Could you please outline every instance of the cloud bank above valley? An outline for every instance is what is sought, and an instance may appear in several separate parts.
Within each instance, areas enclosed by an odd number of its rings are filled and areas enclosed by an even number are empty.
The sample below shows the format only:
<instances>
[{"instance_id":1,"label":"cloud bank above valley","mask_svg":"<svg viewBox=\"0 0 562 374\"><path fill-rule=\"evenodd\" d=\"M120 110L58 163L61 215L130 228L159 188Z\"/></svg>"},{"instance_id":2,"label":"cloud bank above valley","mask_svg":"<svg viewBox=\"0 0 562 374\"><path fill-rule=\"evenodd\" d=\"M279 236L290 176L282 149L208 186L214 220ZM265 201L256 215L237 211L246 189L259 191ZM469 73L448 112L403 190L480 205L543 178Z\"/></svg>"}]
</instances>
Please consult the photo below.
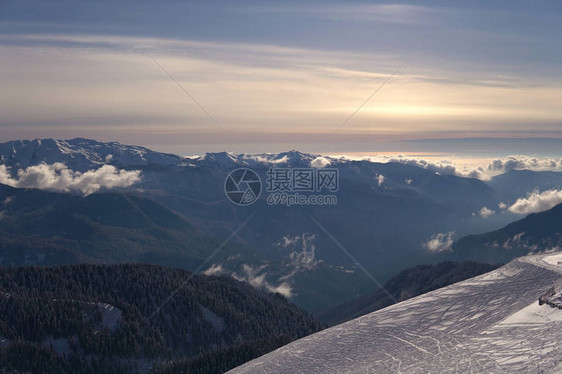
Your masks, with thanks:
<instances>
[{"instance_id":1,"label":"cloud bank above valley","mask_svg":"<svg viewBox=\"0 0 562 374\"><path fill-rule=\"evenodd\" d=\"M379 155L358 157L342 155L335 157L350 160L366 160L374 162L387 163L397 163L409 165L431 170L443 175L452 175L469 178L476 178L484 181L489 180L492 176L515 170L550 171L557 171L562 172L562 158L540 158L535 156L519 155L511 155L501 158L495 158L488 160L485 164L474 167L470 167L458 165L453 159L445 159L437 161L428 160L422 157L415 157L404 155Z\"/></svg>"},{"instance_id":2,"label":"cloud bank above valley","mask_svg":"<svg viewBox=\"0 0 562 374\"><path fill-rule=\"evenodd\" d=\"M537 191L532 192L526 197L517 199L515 203L508 208L508 211L517 214L527 214L541 212L550 209L559 204L562 203L562 190L549 190L541 192Z\"/></svg>"},{"instance_id":3,"label":"cloud bank above valley","mask_svg":"<svg viewBox=\"0 0 562 374\"><path fill-rule=\"evenodd\" d=\"M214 263L202 273L209 276L216 275L228 275L239 281L245 282L256 288L268 291L274 293L278 293L288 298L297 296L293 288L294 277L301 273L314 270L324 261L317 258L315 242L317 236L307 233L303 233L299 235L286 235L274 246L282 252L283 259L280 269L275 270L269 269L269 264L253 265L248 263L244 263L240 266L235 266L235 270L231 269L230 261L236 259L236 256L230 257L223 263Z\"/></svg>"},{"instance_id":4,"label":"cloud bank above valley","mask_svg":"<svg viewBox=\"0 0 562 374\"><path fill-rule=\"evenodd\" d=\"M31 166L24 169L19 169L14 177L12 174L10 168L0 163L0 183L17 188L34 188L64 192L79 192L86 195L96 192L103 188L108 189L119 187L129 187L135 183L139 182L141 178L139 170L120 170L111 165L104 165L97 169L87 171L83 173L69 169L64 163L42 164Z\"/></svg>"},{"instance_id":5,"label":"cloud bank above valley","mask_svg":"<svg viewBox=\"0 0 562 374\"><path fill-rule=\"evenodd\" d=\"M531 156L519 155L512 155L501 159L495 159L488 164L486 170L491 172L498 173L514 170L520 170L524 169L540 171L545 170L558 171L562 171L562 158L539 158Z\"/></svg>"}]
</instances>

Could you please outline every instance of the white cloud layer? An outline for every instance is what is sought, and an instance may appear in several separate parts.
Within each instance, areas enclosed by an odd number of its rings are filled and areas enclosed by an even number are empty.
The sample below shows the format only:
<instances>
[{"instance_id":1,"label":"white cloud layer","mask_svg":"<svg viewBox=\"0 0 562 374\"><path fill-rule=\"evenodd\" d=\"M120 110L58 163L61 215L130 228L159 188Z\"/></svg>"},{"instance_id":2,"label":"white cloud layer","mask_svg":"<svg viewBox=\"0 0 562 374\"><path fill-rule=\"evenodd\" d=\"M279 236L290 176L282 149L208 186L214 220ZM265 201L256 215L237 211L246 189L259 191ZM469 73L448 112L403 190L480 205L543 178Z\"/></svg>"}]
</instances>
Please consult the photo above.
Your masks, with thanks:
<instances>
[{"instance_id":1,"label":"white cloud layer","mask_svg":"<svg viewBox=\"0 0 562 374\"><path fill-rule=\"evenodd\" d=\"M562 203L562 190L548 190L541 193L537 190L528 195L526 198L520 198L512 205L508 209L510 212L518 214L527 214L541 212L550 209L559 204Z\"/></svg>"},{"instance_id":2,"label":"white cloud layer","mask_svg":"<svg viewBox=\"0 0 562 374\"><path fill-rule=\"evenodd\" d=\"M440 252L450 250L453 243L454 230L450 232L434 234L427 242L423 243L423 247L433 252Z\"/></svg>"},{"instance_id":3,"label":"white cloud layer","mask_svg":"<svg viewBox=\"0 0 562 374\"><path fill-rule=\"evenodd\" d=\"M101 122L112 125L103 128L104 136L127 134L127 138L153 136L175 145L180 138L187 144L199 144L200 139L213 139L206 146L221 144L225 140L209 129L207 116L177 91L170 79L145 52L150 51L167 70L205 105L214 115L237 125L237 138L245 137L259 144L266 138L282 145L279 129L291 136L290 144L296 140L304 144L324 133L326 124L349 115L365 100L365 93L385 79L404 61L405 53L346 52L343 56L340 49L289 48L271 44L220 42L176 39L74 34L57 34L0 35L0 77L9 95L0 101L1 122L5 127L5 137L16 138L31 124L42 123L43 131L61 131L96 137ZM533 122L532 134L559 130L557 126L562 110L560 102L561 88L549 79L547 84L532 77L522 80L499 74L505 67L483 71L480 63L474 72L436 57L423 56L395 75L374 106L367 106L345 127L349 134L361 134L350 142L356 145L373 138L372 123L377 120L376 139L393 138L398 134L407 134L408 139L439 132L489 132L492 120L494 130L502 136L516 131L530 133L528 123ZM382 15L385 20L418 17L420 8L414 5L381 5L367 6L364 14ZM185 121L186 104L192 113L188 126ZM36 89L39 82L50 90ZM21 110L21 102L26 104L26 110Z\"/></svg>"},{"instance_id":4,"label":"white cloud layer","mask_svg":"<svg viewBox=\"0 0 562 374\"><path fill-rule=\"evenodd\" d=\"M239 281L243 281L248 283L254 287L260 289L264 289L270 292L274 293L278 293L288 298L293 296L292 288L287 282L283 282L276 286L272 285L266 280L267 272L262 272L268 265L257 266L259 267L254 267L248 264L242 264L242 274L232 273L232 277Z\"/></svg>"},{"instance_id":5,"label":"white cloud layer","mask_svg":"<svg viewBox=\"0 0 562 374\"><path fill-rule=\"evenodd\" d=\"M276 275L277 279L280 283L276 285L271 283L273 275L267 271L268 264L255 265L244 263L237 271L231 271L227 269L221 264L214 264L202 273L208 275L229 275L238 281L242 281L248 283L256 288L283 295L288 298L295 296L290 281L295 275L301 272L314 269L323 261L316 258L315 235L305 233L294 236L284 236L278 246L289 253L282 262L285 275L280 276Z\"/></svg>"},{"instance_id":6,"label":"white cloud layer","mask_svg":"<svg viewBox=\"0 0 562 374\"><path fill-rule=\"evenodd\" d=\"M312 162L311 160L311 167L318 168L322 168L330 165L331 164L331 160L330 159L325 157L319 156L320 157L316 157Z\"/></svg>"},{"instance_id":7,"label":"white cloud layer","mask_svg":"<svg viewBox=\"0 0 562 374\"><path fill-rule=\"evenodd\" d=\"M98 169L88 171L83 173L69 169L64 163L55 163L50 165L46 164L41 164L18 170L16 176L12 177L10 170L6 165L0 165L0 183L18 188L34 188L66 192L78 191L86 195L93 193L103 188L128 187L140 180L140 171L136 170L132 171L120 170L111 165L104 165Z\"/></svg>"},{"instance_id":8,"label":"white cloud layer","mask_svg":"<svg viewBox=\"0 0 562 374\"><path fill-rule=\"evenodd\" d=\"M225 271L222 264L212 264L208 269L203 272L203 274L210 276L216 275L220 275L225 273Z\"/></svg>"},{"instance_id":9,"label":"white cloud layer","mask_svg":"<svg viewBox=\"0 0 562 374\"><path fill-rule=\"evenodd\" d=\"M284 237L281 246L285 249L289 250L289 257L287 261L285 261L285 266L291 269L289 273L279 278L279 280L288 280L301 271L313 270L323 261L316 259L316 249L314 244L315 236L304 233L301 235Z\"/></svg>"},{"instance_id":10,"label":"white cloud layer","mask_svg":"<svg viewBox=\"0 0 562 374\"><path fill-rule=\"evenodd\" d=\"M512 170L520 170L524 169L538 171L562 171L562 158L558 159L554 158L538 158L533 156L517 155L512 155L502 158L497 158L492 160L486 165L475 167L464 167L457 165L454 161L446 159L438 161L432 161L417 157L413 157L402 155L381 155L362 157L356 157L343 155L338 157L349 160L367 160L372 162L385 163L397 163L409 165L431 170L443 175L452 175L469 178L476 178L484 181L488 180L494 175L500 174ZM413 181L409 179L405 182L409 184Z\"/></svg>"},{"instance_id":11,"label":"white cloud layer","mask_svg":"<svg viewBox=\"0 0 562 374\"><path fill-rule=\"evenodd\" d=\"M418 167L434 171L440 174L447 175L454 175L462 177L475 178L483 180L488 180L490 177L482 167L468 169L459 167L452 160L430 161L421 158L399 155L393 156L380 155L378 156L368 157L362 158L373 162L392 163L399 163Z\"/></svg>"},{"instance_id":12,"label":"white cloud layer","mask_svg":"<svg viewBox=\"0 0 562 374\"><path fill-rule=\"evenodd\" d=\"M479 214L482 218L488 218L492 215L495 214L495 211L488 208L484 206L480 209Z\"/></svg>"},{"instance_id":13,"label":"white cloud layer","mask_svg":"<svg viewBox=\"0 0 562 374\"><path fill-rule=\"evenodd\" d=\"M511 155L504 158L493 159L486 168L487 171L494 173L499 173L514 170L520 170L524 169L533 170L550 170L555 171L557 170L562 171L562 158L540 158L522 155Z\"/></svg>"}]
</instances>

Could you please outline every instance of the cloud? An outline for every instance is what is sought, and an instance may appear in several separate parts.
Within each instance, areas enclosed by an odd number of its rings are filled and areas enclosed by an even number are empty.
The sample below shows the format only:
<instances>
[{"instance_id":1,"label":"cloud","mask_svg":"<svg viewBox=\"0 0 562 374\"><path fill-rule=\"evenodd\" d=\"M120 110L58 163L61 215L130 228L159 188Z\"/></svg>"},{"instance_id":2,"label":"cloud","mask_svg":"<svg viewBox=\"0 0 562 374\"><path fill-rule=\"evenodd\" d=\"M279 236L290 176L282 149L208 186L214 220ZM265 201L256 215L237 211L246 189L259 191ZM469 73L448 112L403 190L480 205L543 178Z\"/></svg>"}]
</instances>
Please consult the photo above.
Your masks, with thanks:
<instances>
[{"instance_id":1,"label":"cloud","mask_svg":"<svg viewBox=\"0 0 562 374\"><path fill-rule=\"evenodd\" d=\"M548 190L541 193L537 190L534 191L525 198L520 198L512 205L507 209L511 212L517 214L527 214L541 212L550 209L559 204L562 203L562 190Z\"/></svg>"},{"instance_id":2,"label":"cloud","mask_svg":"<svg viewBox=\"0 0 562 374\"><path fill-rule=\"evenodd\" d=\"M384 175L381 174L377 176L377 180L379 188L381 186L385 179Z\"/></svg>"},{"instance_id":3,"label":"cloud","mask_svg":"<svg viewBox=\"0 0 562 374\"><path fill-rule=\"evenodd\" d=\"M423 247L433 252L440 252L450 250L453 243L453 239L454 231L450 231L452 232L434 234L427 242L423 243Z\"/></svg>"},{"instance_id":4,"label":"cloud","mask_svg":"<svg viewBox=\"0 0 562 374\"><path fill-rule=\"evenodd\" d=\"M484 206L480 209L479 214L482 218L486 219L487 218L496 213L492 210Z\"/></svg>"},{"instance_id":5,"label":"cloud","mask_svg":"<svg viewBox=\"0 0 562 374\"><path fill-rule=\"evenodd\" d=\"M34 188L67 192L74 191L78 191L86 195L93 193L103 188L128 187L140 180L140 170L129 171L125 170L120 170L111 165L105 165L95 170L90 170L83 173L69 169L64 163L55 163L50 165L46 164L41 164L18 170L16 177L12 177L10 170L6 165L0 165L0 183L19 188Z\"/></svg>"},{"instance_id":6,"label":"cloud","mask_svg":"<svg viewBox=\"0 0 562 374\"><path fill-rule=\"evenodd\" d=\"M239 272L227 270L222 262L221 264L213 264L202 273L209 276L228 275L239 281L245 282L258 289L266 290L267 292L278 293L288 298L295 296L289 283L279 279L282 282L277 285L274 285L267 281L268 273L266 270L268 265L264 264L258 266L245 263L241 265ZM241 255L239 254L228 256L225 263L238 259Z\"/></svg>"},{"instance_id":7,"label":"cloud","mask_svg":"<svg viewBox=\"0 0 562 374\"><path fill-rule=\"evenodd\" d=\"M290 298L294 296L294 294L292 288L287 282L283 282L277 286L275 287L274 287L270 285L266 282L266 286L267 290L273 293L277 293L282 295L287 298Z\"/></svg>"},{"instance_id":8,"label":"cloud","mask_svg":"<svg viewBox=\"0 0 562 374\"><path fill-rule=\"evenodd\" d=\"M226 272L225 271L222 264L212 264L208 269L203 272L203 274L208 275L208 276L224 274Z\"/></svg>"},{"instance_id":9,"label":"cloud","mask_svg":"<svg viewBox=\"0 0 562 374\"><path fill-rule=\"evenodd\" d=\"M405 182L406 184L411 185L413 181L412 179L406 179Z\"/></svg>"},{"instance_id":10,"label":"cloud","mask_svg":"<svg viewBox=\"0 0 562 374\"><path fill-rule=\"evenodd\" d=\"M404 61L404 53L347 52L343 57L340 50L316 50L309 48L288 48L275 45L154 38L124 37L106 35L44 34L0 36L1 80L10 94L0 102L4 138L20 138L31 131L52 135L55 131L61 134L78 133L83 136L129 139L152 139L153 144L172 146L191 144L191 153L223 149L225 144L219 129L209 130L207 116L186 101L167 76L145 52L149 50L172 75L199 98L206 98L203 104L216 116L240 125L233 132L237 139L258 149L272 149L263 140L276 144L312 143L325 133L325 125L335 118L345 118L365 99L365 87L376 86ZM446 67L434 65L442 59L425 57L392 78L392 85L407 84L408 90L385 88L385 94L377 98L377 106L366 106L339 137L349 138L353 148L376 137L382 144L388 139L421 139L433 134L455 132L486 134L491 131L490 121L495 120L501 133L510 134L514 131L529 133L528 122L534 120L533 134L551 130L562 112L559 101L561 88L535 79L515 80L518 88L525 87L524 94L520 89L506 90L505 84L514 85L514 77L500 76L496 70L484 71L478 69L478 78L465 66L447 63ZM420 9L410 5L381 5L369 8L369 14L380 14L386 20L419 14ZM185 105L191 105L190 120L186 128ZM377 123L377 132L366 131L375 119ZM40 81L49 91L34 89ZM490 86L490 80L499 81L497 86ZM33 128L35 123L42 123L41 129ZM19 110L23 102L29 110ZM443 97L456 97L453 103ZM336 91L332 87L346 87Z\"/></svg>"},{"instance_id":11,"label":"cloud","mask_svg":"<svg viewBox=\"0 0 562 374\"><path fill-rule=\"evenodd\" d=\"M322 168L330 165L332 161L328 158L320 156L318 157L317 157L312 161L311 162L311 167L318 168Z\"/></svg>"},{"instance_id":12,"label":"cloud","mask_svg":"<svg viewBox=\"0 0 562 374\"><path fill-rule=\"evenodd\" d=\"M562 170L562 158L543 158L543 159L535 157L522 155L511 155L504 158L493 159L486 168L487 171L494 173L499 173L514 170L520 170L524 169L533 170Z\"/></svg>"},{"instance_id":13,"label":"cloud","mask_svg":"<svg viewBox=\"0 0 562 374\"><path fill-rule=\"evenodd\" d=\"M434 171L442 175L453 175L463 177L480 179L484 181L489 180L491 176L512 170L520 170L524 169L540 171L562 171L562 158L558 159L554 158L539 158L531 156L519 155L520 156L513 155L502 158L494 159L484 166L474 167L461 167L451 160L430 161L419 157L411 157L403 155L381 155L358 158L343 155L341 158L351 160L355 159L366 160L373 162L386 163L399 163L418 167Z\"/></svg>"},{"instance_id":14,"label":"cloud","mask_svg":"<svg viewBox=\"0 0 562 374\"><path fill-rule=\"evenodd\" d=\"M284 237L281 244L282 247L290 251L288 258L284 263L286 267L290 269L289 273L279 278L279 280L288 280L298 273L303 271L316 269L315 268L323 261L316 259L314 240L315 240L315 235L311 235L304 233L301 235Z\"/></svg>"},{"instance_id":15,"label":"cloud","mask_svg":"<svg viewBox=\"0 0 562 374\"><path fill-rule=\"evenodd\" d=\"M5 205L9 204L12 200L13 198L10 196L6 197L2 202L3 205Z\"/></svg>"},{"instance_id":16,"label":"cloud","mask_svg":"<svg viewBox=\"0 0 562 374\"><path fill-rule=\"evenodd\" d=\"M503 210L507 209L508 207L506 203L502 202L501 201L498 205L499 208Z\"/></svg>"},{"instance_id":17,"label":"cloud","mask_svg":"<svg viewBox=\"0 0 562 374\"><path fill-rule=\"evenodd\" d=\"M516 234L502 243L495 241L491 244L494 247L501 247L506 250L515 249L525 249L531 254L540 252L545 253L556 251L560 251L562 247L562 238L558 235L537 238L529 235L525 232L521 232Z\"/></svg>"},{"instance_id":18,"label":"cloud","mask_svg":"<svg viewBox=\"0 0 562 374\"><path fill-rule=\"evenodd\" d=\"M276 159L275 157L278 155L272 154L254 155L248 154L244 154L239 156L243 159L248 160L265 164L283 164L288 162L289 158L286 156Z\"/></svg>"},{"instance_id":19,"label":"cloud","mask_svg":"<svg viewBox=\"0 0 562 374\"><path fill-rule=\"evenodd\" d=\"M525 232L520 233L516 234L511 238L507 239L502 245L502 248L506 249L519 248L523 248L528 250L532 252L536 251L540 248L538 244L530 244L528 240L523 239Z\"/></svg>"},{"instance_id":20,"label":"cloud","mask_svg":"<svg viewBox=\"0 0 562 374\"><path fill-rule=\"evenodd\" d=\"M399 155L393 156L380 155L376 156L364 157L363 160L367 160L372 162L391 163L397 163L409 165L431 170L443 175L453 175L462 177L475 178L482 180L488 180L490 177L482 167L467 169L458 167L452 160L443 160L435 162L426 160L421 158Z\"/></svg>"},{"instance_id":21,"label":"cloud","mask_svg":"<svg viewBox=\"0 0 562 374\"><path fill-rule=\"evenodd\" d=\"M283 282L276 286L272 285L266 280L267 272L262 272L268 265L263 265L255 267L251 265L247 264L242 264L242 273L238 275L235 271L231 274L234 279L248 283L254 287L260 289L264 289L270 292L278 293L288 298L294 296L291 286L287 282Z\"/></svg>"},{"instance_id":22,"label":"cloud","mask_svg":"<svg viewBox=\"0 0 562 374\"><path fill-rule=\"evenodd\" d=\"M361 21L382 23L403 24L422 24L431 22L431 20L435 21L439 16L443 17L447 13L444 9L432 8L423 6L404 4L356 4L334 5L325 4L320 6L303 5L289 8L287 7L258 7L255 11L263 12L292 13L306 14L309 16L341 21L343 20L356 22Z\"/></svg>"}]
</instances>

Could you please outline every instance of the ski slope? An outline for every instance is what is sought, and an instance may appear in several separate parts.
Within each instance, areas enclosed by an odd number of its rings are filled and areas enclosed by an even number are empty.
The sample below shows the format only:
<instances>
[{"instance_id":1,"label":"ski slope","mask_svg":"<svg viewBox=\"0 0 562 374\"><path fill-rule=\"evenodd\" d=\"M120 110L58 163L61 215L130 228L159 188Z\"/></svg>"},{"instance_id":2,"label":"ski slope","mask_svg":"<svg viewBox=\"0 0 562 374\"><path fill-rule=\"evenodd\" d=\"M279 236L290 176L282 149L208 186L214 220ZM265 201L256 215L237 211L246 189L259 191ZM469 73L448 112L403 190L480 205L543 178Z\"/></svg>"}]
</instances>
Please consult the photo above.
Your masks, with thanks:
<instances>
[{"instance_id":1,"label":"ski slope","mask_svg":"<svg viewBox=\"0 0 562 374\"><path fill-rule=\"evenodd\" d=\"M519 258L494 271L417 297L320 332L297 341L234 369L229 373L460 373L562 373L562 310L538 305L538 297L554 284L558 292L562 287L562 256L551 254Z\"/></svg>"}]
</instances>

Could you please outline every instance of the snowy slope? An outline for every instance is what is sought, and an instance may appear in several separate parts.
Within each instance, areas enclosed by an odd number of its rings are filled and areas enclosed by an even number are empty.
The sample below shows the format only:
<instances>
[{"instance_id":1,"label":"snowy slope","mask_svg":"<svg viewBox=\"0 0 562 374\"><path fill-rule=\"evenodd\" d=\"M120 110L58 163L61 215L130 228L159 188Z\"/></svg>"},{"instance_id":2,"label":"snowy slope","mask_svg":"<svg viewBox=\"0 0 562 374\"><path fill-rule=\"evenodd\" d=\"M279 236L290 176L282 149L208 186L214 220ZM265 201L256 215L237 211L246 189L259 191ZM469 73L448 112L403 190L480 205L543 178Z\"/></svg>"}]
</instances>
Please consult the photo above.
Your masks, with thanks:
<instances>
[{"instance_id":1,"label":"snowy slope","mask_svg":"<svg viewBox=\"0 0 562 374\"><path fill-rule=\"evenodd\" d=\"M108 163L126 166L161 165L170 166L206 166L227 168L248 166L281 164L291 166L308 166L318 157L295 151L276 154L261 154L251 155L222 152L216 153L208 153L200 157L187 158L171 154L157 152L140 146L126 145L116 142L101 142L94 140L82 138L75 138L67 140L43 139L10 141L5 143L0 143L0 164L6 164L10 166L25 167L42 163L51 164L57 162L61 162L73 169L84 171L94 167ZM334 158L331 162L337 162Z\"/></svg>"},{"instance_id":2,"label":"snowy slope","mask_svg":"<svg viewBox=\"0 0 562 374\"><path fill-rule=\"evenodd\" d=\"M542 255L519 258L494 271L406 301L301 339L233 370L230 373L461 373L555 373L562 372L562 310L552 308L548 305L538 306L538 296L554 285L559 290L562 286L562 257Z\"/></svg>"},{"instance_id":3,"label":"snowy slope","mask_svg":"<svg viewBox=\"0 0 562 374\"><path fill-rule=\"evenodd\" d=\"M127 145L116 142L105 143L83 138L75 138L68 140L42 139L12 141L0 144L0 163L4 163L10 166L25 167L42 163L52 164L58 162L64 163L74 170L85 171L107 163L128 166L139 166L152 164L163 165L173 165L180 164L184 159L180 156L152 151L144 147Z\"/></svg>"}]
</instances>

